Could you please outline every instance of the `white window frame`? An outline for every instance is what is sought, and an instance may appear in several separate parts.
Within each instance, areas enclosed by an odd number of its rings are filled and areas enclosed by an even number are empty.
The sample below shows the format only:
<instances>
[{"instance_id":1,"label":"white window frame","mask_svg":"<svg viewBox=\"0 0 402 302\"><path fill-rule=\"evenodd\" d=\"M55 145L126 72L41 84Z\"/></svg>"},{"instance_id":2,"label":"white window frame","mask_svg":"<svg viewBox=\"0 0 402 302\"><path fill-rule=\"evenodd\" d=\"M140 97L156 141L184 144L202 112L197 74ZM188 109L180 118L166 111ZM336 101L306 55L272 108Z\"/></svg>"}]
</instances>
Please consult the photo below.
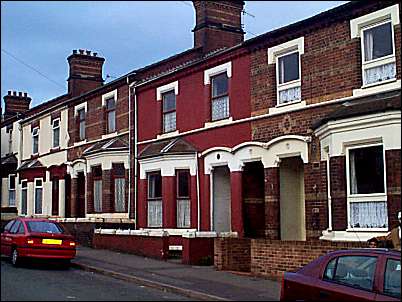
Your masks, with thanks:
<instances>
[{"instance_id":1,"label":"white window frame","mask_svg":"<svg viewBox=\"0 0 402 302\"><path fill-rule=\"evenodd\" d=\"M16 206L16 193L17 179L17 175L15 174L9 174L8 177L8 202L9 206ZM14 192L14 202L15 203L11 204L10 199L10 191ZM14 189L11 189L10 185L11 183L11 177L14 177Z\"/></svg>"},{"instance_id":2,"label":"white window frame","mask_svg":"<svg viewBox=\"0 0 402 302\"><path fill-rule=\"evenodd\" d=\"M60 147L60 125L61 119L59 118L52 120L52 148L55 148ZM54 136L54 132L57 128L59 131L59 141L57 146L55 146ZM58 126L55 126L55 122L57 121L58 122Z\"/></svg>"},{"instance_id":3,"label":"white window frame","mask_svg":"<svg viewBox=\"0 0 402 302\"><path fill-rule=\"evenodd\" d=\"M34 127L32 130L32 153L34 154L38 154L39 152L39 134L40 130L39 127ZM35 153L34 148L34 141L36 136L37 136L38 142L38 149ZM33 133L35 132L36 134Z\"/></svg>"},{"instance_id":4,"label":"white window frame","mask_svg":"<svg viewBox=\"0 0 402 302\"><path fill-rule=\"evenodd\" d=\"M8 137L8 150L9 148L8 153L10 153L11 155L12 151L12 140L13 142L12 137L13 129L11 128L8 132L9 136Z\"/></svg>"},{"instance_id":5,"label":"white window frame","mask_svg":"<svg viewBox=\"0 0 402 302\"><path fill-rule=\"evenodd\" d=\"M147 180L147 226L150 228L158 228L163 227L163 217L164 213L163 208L163 183L162 174L160 170L159 170L151 172L147 172L146 178ZM150 176L159 172L161 179L161 184L162 188L161 193L162 196L160 198L150 197ZM161 223L152 225L151 226L149 217L150 217L149 207L149 203L157 203L155 202L160 203L161 213L160 222Z\"/></svg>"},{"instance_id":6,"label":"white window frame","mask_svg":"<svg viewBox=\"0 0 402 302\"><path fill-rule=\"evenodd\" d=\"M387 202L386 172L385 149L383 143L373 143L371 144L367 144L355 146L345 146L346 160L346 174L347 196L347 227L346 231L368 231L372 232L381 231L387 231L389 228L350 228L350 204L354 202L367 202L367 200L374 202ZM349 159L350 161L349 151L355 149L360 149L375 146L382 146L383 154L384 178L383 177L384 185L384 193L360 194L351 194L350 189L350 168Z\"/></svg>"},{"instance_id":7,"label":"white window frame","mask_svg":"<svg viewBox=\"0 0 402 302\"><path fill-rule=\"evenodd\" d=\"M298 87L301 89L301 58L300 53L298 49L295 50L292 50L288 52L282 53L276 56L275 55L276 65L276 77L277 103L277 107L279 107L297 103L301 102L301 96L300 99L285 103L280 103L279 95L280 91ZM298 58L299 79L288 82L280 84L279 77L279 59L285 56L293 54L294 53L299 53Z\"/></svg>"},{"instance_id":8,"label":"white window frame","mask_svg":"<svg viewBox=\"0 0 402 302\"><path fill-rule=\"evenodd\" d=\"M27 215L28 213L28 181L26 180L21 180L21 191L20 208L20 214L23 215ZM23 195L23 191L25 190L26 192L26 213L22 213Z\"/></svg>"},{"instance_id":9,"label":"white window frame","mask_svg":"<svg viewBox=\"0 0 402 302\"><path fill-rule=\"evenodd\" d=\"M224 121L225 121L231 118L230 103L230 98L229 93L230 95L229 82L229 77L228 77L227 78L228 84L227 82L228 87L227 94L227 101L228 115L225 117L218 119L214 119L212 118L213 110L212 111L214 97L212 95L213 87L211 78L218 76L225 73L225 71L223 71L221 72L215 73L209 77L210 85L210 107L211 117L210 122L213 123ZM226 75L228 76L228 73L226 70ZM217 99L217 97L214 98Z\"/></svg>"},{"instance_id":10,"label":"white window frame","mask_svg":"<svg viewBox=\"0 0 402 302\"><path fill-rule=\"evenodd\" d=\"M34 208L33 210L35 215L41 215L45 214L43 212L44 206L43 208L44 194L43 188L44 190L43 183L43 178L34 178ZM36 189L42 189L42 193L41 208L41 213L37 213L36 210L36 205L37 201L36 196ZM41 181L41 185L39 187L37 184L37 180L39 180Z\"/></svg>"},{"instance_id":11,"label":"white window frame","mask_svg":"<svg viewBox=\"0 0 402 302\"><path fill-rule=\"evenodd\" d=\"M396 80L396 75L395 78L368 84L365 84L366 80L365 79L365 70L384 65L392 63L396 64L396 59L395 52L396 54L395 46L394 27L391 19L386 19L385 21L373 23L369 25L365 26L360 29L360 35L362 62L362 74L363 84L362 88L370 87L392 82ZM386 23L390 23L391 25L392 47L393 53L389 55L366 62L365 59L365 53L366 51L364 45L364 32L378 26L386 24Z\"/></svg>"},{"instance_id":12,"label":"white window frame","mask_svg":"<svg viewBox=\"0 0 402 302\"><path fill-rule=\"evenodd\" d=\"M163 95L167 93L173 92L173 88L169 90L164 91L161 93L162 111L162 133L165 134L175 132L177 129L177 95L176 90L174 90L175 96L175 109L174 111L176 120L175 125L175 129L173 129L169 131L165 131L165 115L173 113L173 111L171 111L167 113L164 112L163 105L164 107L163 99Z\"/></svg>"}]
</instances>

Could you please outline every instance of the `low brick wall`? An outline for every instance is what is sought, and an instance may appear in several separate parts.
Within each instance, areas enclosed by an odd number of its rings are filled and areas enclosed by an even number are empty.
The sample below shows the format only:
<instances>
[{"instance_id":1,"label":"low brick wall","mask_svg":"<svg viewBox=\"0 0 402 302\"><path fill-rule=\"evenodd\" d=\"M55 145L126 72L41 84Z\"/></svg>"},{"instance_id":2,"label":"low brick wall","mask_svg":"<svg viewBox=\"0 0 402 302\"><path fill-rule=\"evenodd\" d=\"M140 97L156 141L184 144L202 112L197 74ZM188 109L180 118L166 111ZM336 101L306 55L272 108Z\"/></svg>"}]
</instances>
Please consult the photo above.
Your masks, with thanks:
<instances>
[{"instance_id":1,"label":"low brick wall","mask_svg":"<svg viewBox=\"0 0 402 302\"><path fill-rule=\"evenodd\" d=\"M182 261L183 264L194 265L213 265L214 259L214 238L183 238Z\"/></svg>"},{"instance_id":2,"label":"low brick wall","mask_svg":"<svg viewBox=\"0 0 402 302\"><path fill-rule=\"evenodd\" d=\"M279 278L287 271L293 271L302 267L318 257L334 250L367 247L367 242L334 242L314 240L312 241L284 241L276 240L254 239L218 238L215 241L215 267L219 270L245 271L250 272L256 275L274 278Z\"/></svg>"},{"instance_id":3,"label":"low brick wall","mask_svg":"<svg viewBox=\"0 0 402 302\"><path fill-rule=\"evenodd\" d=\"M102 249L106 249L139 255L158 259L162 260L166 260L168 256L169 252L169 237L167 236L160 237L144 236L121 235L111 234L94 234L92 242L93 244L93 248Z\"/></svg>"},{"instance_id":4,"label":"low brick wall","mask_svg":"<svg viewBox=\"0 0 402 302\"><path fill-rule=\"evenodd\" d=\"M249 272L251 267L251 239L225 238L216 238L214 241L214 263L215 267L219 270L229 270L238 271Z\"/></svg>"}]
</instances>

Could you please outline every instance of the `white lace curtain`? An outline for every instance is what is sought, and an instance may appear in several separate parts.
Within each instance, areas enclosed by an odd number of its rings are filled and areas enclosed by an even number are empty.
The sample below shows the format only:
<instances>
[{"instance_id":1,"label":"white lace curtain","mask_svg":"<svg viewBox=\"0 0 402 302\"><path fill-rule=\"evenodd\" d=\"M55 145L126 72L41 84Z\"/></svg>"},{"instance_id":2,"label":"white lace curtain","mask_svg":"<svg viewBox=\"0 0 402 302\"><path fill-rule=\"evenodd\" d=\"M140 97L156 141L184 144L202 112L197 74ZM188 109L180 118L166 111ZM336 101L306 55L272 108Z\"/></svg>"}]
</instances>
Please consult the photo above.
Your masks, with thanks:
<instances>
[{"instance_id":1,"label":"white lace curtain","mask_svg":"<svg viewBox=\"0 0 402 302\"><path fill-rule=\"evenodd\" d=\"M353 228L388 228L387 205L385 201L376 202L376 201L370 202L350 202L350 226Z\"/></svg>"}]
</instances>

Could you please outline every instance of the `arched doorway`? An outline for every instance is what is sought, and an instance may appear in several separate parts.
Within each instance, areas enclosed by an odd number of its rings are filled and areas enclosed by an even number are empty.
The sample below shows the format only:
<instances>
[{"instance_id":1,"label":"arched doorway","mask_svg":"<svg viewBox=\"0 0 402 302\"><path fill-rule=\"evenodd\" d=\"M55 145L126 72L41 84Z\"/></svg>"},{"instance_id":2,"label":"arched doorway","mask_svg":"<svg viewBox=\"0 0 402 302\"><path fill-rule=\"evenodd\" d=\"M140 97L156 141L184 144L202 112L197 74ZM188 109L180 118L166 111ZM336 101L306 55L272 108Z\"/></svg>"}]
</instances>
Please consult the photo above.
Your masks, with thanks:
<instances>
[{"instance_id":1,"label":"arched doorway","mask_svg":"<svg viewBox=\"0 0 402 302\"><path fill-rule=\"evenodd\" d=\"M212 173L212 206L213 216L212 214L213 222L212 220L213 231L218 232L231 232L231 195L230 176L230 172L228 166L219 166L213 168Z\"/></svg>"}]
</instances>

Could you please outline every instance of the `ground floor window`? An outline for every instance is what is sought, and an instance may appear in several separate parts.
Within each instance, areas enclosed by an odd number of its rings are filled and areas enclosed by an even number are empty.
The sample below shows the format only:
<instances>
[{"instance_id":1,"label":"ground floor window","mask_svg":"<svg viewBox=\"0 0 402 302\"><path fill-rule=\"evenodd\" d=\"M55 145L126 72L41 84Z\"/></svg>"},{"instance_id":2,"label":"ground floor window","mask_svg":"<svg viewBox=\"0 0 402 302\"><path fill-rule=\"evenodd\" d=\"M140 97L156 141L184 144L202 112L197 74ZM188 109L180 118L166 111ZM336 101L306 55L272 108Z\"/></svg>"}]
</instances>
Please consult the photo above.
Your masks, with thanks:
<instances>
[{"instance_id":1,"label":"ground floor window","mask_svg":"<svg viewBox=\"0 0 402 302\"><path fill-rule=\"evenodd\" d=\"M148 213L148 227L162 227L162 181L161 173L159 172L148 173L147 181L148 185Z\"/></svg>"},{"instance_id":2,"label":"ground floor window","mask_svg":"<svg viewBox=\"0 0 402 302\"><path fill-rule=\"evenodd\" d=\"M43 187L43 180L41 179L35 179L35 188L34 192L35 192L34 198L35 202L35 214L42 214L42 205Z\"/></svg>"},{"instance_id":3,"label":"ground floor window","mask_svg":"<svg viewBox=\"0 0 402 302\"><path fill-rule=\"evenodd\" d=\"M21 182L21 214L23 215L27 215L27 181L25 180Z\"/></svg>"},{"instance_id":4,"label":"ground floor window","mask_svg":"<svg viewBox=\"0 0 402 302\"><path fill-rule=\"evenodd\" d=\"M125 171L124 164L122 163L112 164L113 169L114 189L114 208L115 212L124 212L126 207L125 204L125 194L126 190L125 187L126 183L125 180Z\"/></svg>"},{"instance_id":5,"label":"ground floor window","mask_svg":"<svg viewBox=\"0 0 402 302\"><path fill-rule=\"evenodd\" d=\"M12 175L14 174L10 175L9 176L8 188L9 194L9 206L15 206L16 204L16 175Z\"/></svg>"},{"instance_id":6,"label":"ground floor window","mask_svg":"<svg viewBox=\"0 0 402 302\"><path fill-rule=\"evenodd\" d=\"M94 211L97 212L102 212L102 171L101 167L94 167L93 169L92 167L93 175L93 191Z\"/></svg>"},{"instance_id":7,"label":"ground floor window","mask_svg":"<svg viewBox=\"0 0 402 302\"><path fill-rule=\"evenodd\" d=\"M370 229L377 228L388 228L387 201L385 187L385 174L384 153L382 144L349 148L348 151L348 194L349 216L349 225L353 228L366 228Z\"/></svg>"},{"instance_id":8,"label":"ground floor window","mask_svg":"<svg viewBox=\"0 0 402 302\"><path fill-rule=\"evenodd\" d=\"M177 189L176 187L177 197L176 201L177 211L176 215L177 219L177 228L190 228L190 175L188 170L180 170L176 172L176 179Z\"/></svg>"}]
</instances>

